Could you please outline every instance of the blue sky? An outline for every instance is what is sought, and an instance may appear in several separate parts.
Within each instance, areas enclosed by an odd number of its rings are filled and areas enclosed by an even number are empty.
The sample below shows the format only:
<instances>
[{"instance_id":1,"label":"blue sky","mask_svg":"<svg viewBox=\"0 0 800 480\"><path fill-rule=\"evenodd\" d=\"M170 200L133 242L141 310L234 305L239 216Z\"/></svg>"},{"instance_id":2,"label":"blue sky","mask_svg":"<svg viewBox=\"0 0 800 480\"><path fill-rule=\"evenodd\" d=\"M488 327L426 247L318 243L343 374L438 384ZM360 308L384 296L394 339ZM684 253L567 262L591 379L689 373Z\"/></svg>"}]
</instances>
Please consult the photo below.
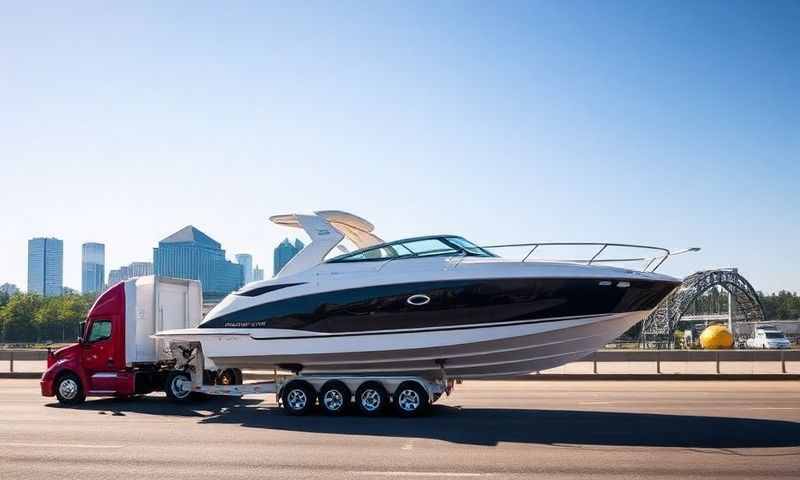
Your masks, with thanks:
<instances>
[{"instance_id":1,"label":"blue sky","mask_svg":"<svg viewBox=\"0 0 800 480\"><path fill-rule=\"evenodd\" d=\"M800 5L796 2L311 2L300 6L262 2L8 4L0 21L0 202L3 206L0 239L0 281L26 285L26 241L33 236L52 235L65 240L65 285L80 288L80 243L93 240L107 244L107 268L150 258L158 240L191 223L222 243L228 254L251 252L259 264L271 266L271 248L289 232L266 222L269 214L341 208L371 219L385 239L429 233L459 233L480 243L539 241L609 241L703 248L702 252L669 264L664 271L681 276L707 267L736 266L760 290L800 289L798 242L800 235Z\"/></svg>"}]
</instances>

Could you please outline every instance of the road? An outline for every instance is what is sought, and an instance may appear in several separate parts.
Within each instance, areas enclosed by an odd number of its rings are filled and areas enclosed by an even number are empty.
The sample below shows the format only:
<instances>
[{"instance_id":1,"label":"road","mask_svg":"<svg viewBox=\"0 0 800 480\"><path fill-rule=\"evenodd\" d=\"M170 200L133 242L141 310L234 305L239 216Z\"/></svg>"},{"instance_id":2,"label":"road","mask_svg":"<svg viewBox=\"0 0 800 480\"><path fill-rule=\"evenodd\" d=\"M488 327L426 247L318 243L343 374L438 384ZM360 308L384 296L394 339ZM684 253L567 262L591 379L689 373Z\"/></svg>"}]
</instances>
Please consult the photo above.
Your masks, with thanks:
<instances>
[{"instance_id":1,"label":"road","mask_svg":"<svg viewBox=\"0 0 800 480\"><path fill-rule=\"evenodd\" d=\"M210 400L201 404L173 405L157 394L132 400L92 399L79 408L60 408L52 399L40 397L36 380L0 380L0 479L79 478L83 479L162 478L375 478L613 478L800 478L800 382L670 381L531 381L467 382L424 417L415 419L311 416L298 418L285 416L273 403L273 396Z\"/></svg>"}]
</instances>

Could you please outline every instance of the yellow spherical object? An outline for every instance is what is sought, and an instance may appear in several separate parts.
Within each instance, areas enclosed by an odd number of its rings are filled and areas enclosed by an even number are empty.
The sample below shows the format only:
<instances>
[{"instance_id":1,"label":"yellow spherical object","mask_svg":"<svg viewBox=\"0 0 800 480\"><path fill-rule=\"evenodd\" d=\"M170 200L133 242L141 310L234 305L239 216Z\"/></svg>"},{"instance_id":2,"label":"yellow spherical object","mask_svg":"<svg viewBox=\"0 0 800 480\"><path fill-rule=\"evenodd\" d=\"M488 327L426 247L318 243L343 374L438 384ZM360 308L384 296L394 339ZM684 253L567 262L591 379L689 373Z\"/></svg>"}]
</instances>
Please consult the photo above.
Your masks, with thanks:
<instances>
[{"instance_id":1,"label":"yellow spherical object","mask_svg":"<svg viewBox=\"0 0 800 480\"><path fill-rule=\"evenodd\" d=\"M734 341L732 333L724 325L715 324L708 327L702 332L699 338L700 344L704 349L727 349L733 346Z\"/></svg>"}]
</instances>

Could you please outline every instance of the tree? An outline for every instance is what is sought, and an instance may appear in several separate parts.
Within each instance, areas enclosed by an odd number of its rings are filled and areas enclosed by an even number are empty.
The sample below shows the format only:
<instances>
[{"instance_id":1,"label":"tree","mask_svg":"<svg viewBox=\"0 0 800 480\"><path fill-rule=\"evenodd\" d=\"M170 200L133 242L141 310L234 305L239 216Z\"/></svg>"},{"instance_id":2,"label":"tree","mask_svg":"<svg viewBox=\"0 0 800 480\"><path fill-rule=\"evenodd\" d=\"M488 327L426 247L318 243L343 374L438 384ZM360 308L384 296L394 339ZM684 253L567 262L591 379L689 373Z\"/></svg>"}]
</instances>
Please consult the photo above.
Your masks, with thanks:
<instances>
[{"instance_id":1,"label":"tree","mask_svg":"<svg viewBox=\"0 0 800 480\"><path fill-rule=\"evenodd\" d=\"M0 324L2 324L2 342L28 342L36 338L37 334L37 330L35 322L36 313L42 307L43 299L41 296L33 294L17 294L10 298L7 304L0 309Z\"/></svg>"}]
</instances>

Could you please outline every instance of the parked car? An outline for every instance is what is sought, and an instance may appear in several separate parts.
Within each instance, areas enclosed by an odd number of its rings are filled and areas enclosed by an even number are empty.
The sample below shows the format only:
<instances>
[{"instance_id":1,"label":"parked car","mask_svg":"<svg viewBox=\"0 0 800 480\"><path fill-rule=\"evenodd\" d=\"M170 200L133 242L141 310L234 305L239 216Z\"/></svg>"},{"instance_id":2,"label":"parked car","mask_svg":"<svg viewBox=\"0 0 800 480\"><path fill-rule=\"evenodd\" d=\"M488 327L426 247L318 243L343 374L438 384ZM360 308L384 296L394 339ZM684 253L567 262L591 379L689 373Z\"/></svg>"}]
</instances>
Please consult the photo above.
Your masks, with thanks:
<instances>
[{"instance_id":1,"label":"parked car","mask_svg":"<svg viewBox=\"0 0 800 480\"><path fill-rule=\"evenodd\" d=\"M753 336L746 341L746 345L748 348L771 349L787 349L791 347L790 341L786 338L784 334L776 328L768 325L764 325L756 328Z\"/></svg>"}]
</instances>

